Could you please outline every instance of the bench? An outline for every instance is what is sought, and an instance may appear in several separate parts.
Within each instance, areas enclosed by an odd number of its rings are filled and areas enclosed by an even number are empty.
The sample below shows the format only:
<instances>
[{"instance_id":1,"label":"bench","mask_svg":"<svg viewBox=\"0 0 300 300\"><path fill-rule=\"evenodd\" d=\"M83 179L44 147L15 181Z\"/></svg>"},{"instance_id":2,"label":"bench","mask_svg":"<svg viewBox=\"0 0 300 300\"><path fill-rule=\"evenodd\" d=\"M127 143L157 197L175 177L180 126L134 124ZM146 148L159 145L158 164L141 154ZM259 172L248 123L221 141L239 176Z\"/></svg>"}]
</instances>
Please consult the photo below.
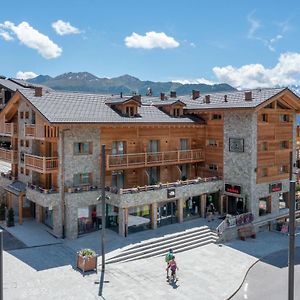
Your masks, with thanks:
<instances>
[{"instance_id":1,"label":"bench","mask_svg":"<svg viewBox=\"0 0 300 300\"><path fill-rule=\"evenodd\" d=\"M249 225L238 229L238 235L240 239L244 241L247 237L256 238L256 234L254 228L254 226L253 225L249 226Z\"/></svg>"}]
</instances>

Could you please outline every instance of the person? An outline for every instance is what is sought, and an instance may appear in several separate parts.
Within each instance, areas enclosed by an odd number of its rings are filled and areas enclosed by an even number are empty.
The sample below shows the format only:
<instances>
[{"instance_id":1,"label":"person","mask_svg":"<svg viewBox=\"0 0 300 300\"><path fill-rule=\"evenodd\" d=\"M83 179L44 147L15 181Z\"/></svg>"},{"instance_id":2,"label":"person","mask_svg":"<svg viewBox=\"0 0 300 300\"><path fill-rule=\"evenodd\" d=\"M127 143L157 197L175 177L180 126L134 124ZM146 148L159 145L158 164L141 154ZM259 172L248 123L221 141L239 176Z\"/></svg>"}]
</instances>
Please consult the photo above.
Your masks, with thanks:
<instances>
[{"instance_id":1,"label":"person","mask_svg":"<svg viewBox=\"0 0 300 300\"><path fill-rule=\"evenodd\" d=\"M97 224L97 215L96 208L94 208L91 214L92 218L93 229L94 228L96 228Z\"/></svg>"},{"instance_id":2,"label":"person","mask_svg":"<svg viewBox=\"0 0 300 300\"><path fill-rule=\"evenodd\" d=\"M167 270L170 269L171 269L171 278L176 281L179 279L176 276L176 270L180 270L179 269L177 266L177 264L175 260L175 256L174 255L170 261L169 261L168 265Z\"/></svg>"},{"instance_id":3,"label":"person","mask_svg":"<svg viewBox=\"0 0 300 300\"><path fill-rule=\"evenodd\" d=\"M212 221L210 220L214 221L214 217L213 216L215 212L215 208L213 203L212 202L208 205L207 210L207 214L208 222Z\"/></svg>"},{"instance_id":4,"label":"person","mask_svg":"<svg viewBox=\"0 0 300 300\"><path fill-rule=\"evenodd\" d=\"M166 268L167 272L167 279L169 279L169 270L168 265L169 267L169 262L171 261L174 256L173 251L174 250L170 249L169 250L165 257L165 260L167 264L167 270Z\"/></svg>"}]
</instances>

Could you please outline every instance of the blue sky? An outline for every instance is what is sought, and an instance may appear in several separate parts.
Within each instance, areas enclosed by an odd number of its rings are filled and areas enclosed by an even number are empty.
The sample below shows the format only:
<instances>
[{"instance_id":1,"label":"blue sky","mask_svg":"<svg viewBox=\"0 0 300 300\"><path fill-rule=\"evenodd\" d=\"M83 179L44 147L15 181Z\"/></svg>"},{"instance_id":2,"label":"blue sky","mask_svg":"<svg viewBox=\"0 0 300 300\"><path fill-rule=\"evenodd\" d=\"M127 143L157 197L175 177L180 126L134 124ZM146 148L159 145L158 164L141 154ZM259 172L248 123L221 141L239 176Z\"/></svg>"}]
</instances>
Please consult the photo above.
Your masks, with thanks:
<instances>
[{"instance_id":1,"label":"blue sky","mask_svg":"<svg viewBox=\"0 0 300 300\"><path fill-rule=\"evenodd\" d=\"M47 74L53 77L66 72L86 71L101 77L115 77L128 73L143 80L164 81L178 80L184 82L226 82L240 88L300 84L300 3L296 1L241 1L201 1L187 0L183 1L157 0L148 1L136 0L113 0L107 1L95 0L51 1L17 0L1 2L0 19L0 52L1 62L0 73L12 77L29 77L35 74Z\"/></svg>"}]
</instances>

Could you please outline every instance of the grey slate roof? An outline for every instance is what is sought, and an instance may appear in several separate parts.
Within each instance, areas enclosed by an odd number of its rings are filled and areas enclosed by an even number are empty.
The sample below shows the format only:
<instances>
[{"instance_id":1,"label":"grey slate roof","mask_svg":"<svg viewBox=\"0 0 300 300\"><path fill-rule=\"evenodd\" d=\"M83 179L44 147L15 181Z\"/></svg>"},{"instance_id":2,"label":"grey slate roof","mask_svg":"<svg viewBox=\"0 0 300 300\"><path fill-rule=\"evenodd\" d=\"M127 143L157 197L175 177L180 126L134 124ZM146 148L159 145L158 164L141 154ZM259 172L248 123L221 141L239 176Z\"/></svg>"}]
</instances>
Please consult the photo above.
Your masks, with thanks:
<instances>
[{"instance_id":1,"label":"grey slate roof","mask_svg":"<svg viewBox=\"0 0 300 300\"><path fill-rule=\"evenodd\" d=\"M0 85L10 90L15 92L18 88L19 89L23 87L9 80L4 79L0 79Z\"/></svg>"},{"instance_id":2,"label":"grey slate roof","mask_svg":"<svg viewBox=\"0 0 300 300\"><path fill-rule=\"evenodd\" d=\"M5 186L5 190L6 190L16 195L18 195L22 192L25 192L26 190L26 184L20 181L15 181L9 185L6 188Z\"/></svg>"},{"instance_id":3,"label":"grey slate roof","mask_svg":"<svg viewBox=\"0 0 300 300\"><path fill-rule=\"evenodd\" d=\"M184 96L180 99L187 104L186 109L220 109L243 108L254 108L256 107L265 101L271 98L281 92L287 88L270 88L268 89L254 89L248 91L252 91L252 101L245 101L245 91L224 92L220 93L213 93L209 94L210 96L210 103L205 103L205 94L194 100L189 96ZM224 96L227 95L227 102L224 101Z\"/></svg>"},{"instance_id":4,"label":"grey slate roof","mask_svg":"<svg viewBox=\"0 0 300 300\"><path fill-rule=\"evenodd\" d=\"M194 122L191 118L187 116L180 118L175 118L170 116L153 106L141 106L139 109L139 113L140 117L134 117L132 118L123 116L104 103L111 97L110 95L90 94L77 93L57 92L48 91L41 97L34 97L34 89L23 89L19 91L34 107L52 123L176 123L178 124L182 123L193 124Z\"/></svg>"}]
</instances>

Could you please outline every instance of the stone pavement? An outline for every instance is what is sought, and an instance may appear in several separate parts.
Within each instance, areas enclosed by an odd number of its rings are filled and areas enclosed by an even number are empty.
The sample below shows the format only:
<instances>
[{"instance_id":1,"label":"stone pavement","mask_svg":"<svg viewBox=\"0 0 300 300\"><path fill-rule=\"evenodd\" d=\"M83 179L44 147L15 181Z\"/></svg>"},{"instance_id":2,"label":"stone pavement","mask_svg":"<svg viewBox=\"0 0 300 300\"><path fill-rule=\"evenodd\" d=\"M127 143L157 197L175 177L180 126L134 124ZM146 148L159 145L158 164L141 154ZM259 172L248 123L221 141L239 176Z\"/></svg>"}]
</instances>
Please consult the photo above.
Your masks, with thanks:
<instances>
[{"instance_id":1,"label":"stone pavement","mask_svg":"<svg viewBox=\"0 0 300 300\"><path fill-rule=\"evenodd\" d=\"M103 285L103 299L109 300L120 299L131 300L140 299L145 300L150 299L154 300L158 299L202 299L219 300L227 299L236 291L241 284L247 271L260 257L281 249L288 248L288 237L279 233L263 232L257 235L257 239L248 239L244 242L236 240L220 245L212 244L184 252L176 255L179 268L179 281L177 285L170 285L166 280L164 257L151 258L130 262L107 265ZM66 241L62 243L9 251L4 253L4 299L41 299L45 300L52 299L102 299L98 296L99 286L94 282L99 282L100 273L91 273L84 276L74 268L76 250L88 246L100 250L100 231L83 237L75 241ZM107 252L114 251L121 247L167 233L176 232L181 225L174 224L160 228L156 231L149 231L133 234L127 238L122 238L113 232L108 231L107 238ZM183 223L183 227L190 227L200 225L195 221ZM298 237L295 243L300 246Z\"/></svg>"}]
</instances>

